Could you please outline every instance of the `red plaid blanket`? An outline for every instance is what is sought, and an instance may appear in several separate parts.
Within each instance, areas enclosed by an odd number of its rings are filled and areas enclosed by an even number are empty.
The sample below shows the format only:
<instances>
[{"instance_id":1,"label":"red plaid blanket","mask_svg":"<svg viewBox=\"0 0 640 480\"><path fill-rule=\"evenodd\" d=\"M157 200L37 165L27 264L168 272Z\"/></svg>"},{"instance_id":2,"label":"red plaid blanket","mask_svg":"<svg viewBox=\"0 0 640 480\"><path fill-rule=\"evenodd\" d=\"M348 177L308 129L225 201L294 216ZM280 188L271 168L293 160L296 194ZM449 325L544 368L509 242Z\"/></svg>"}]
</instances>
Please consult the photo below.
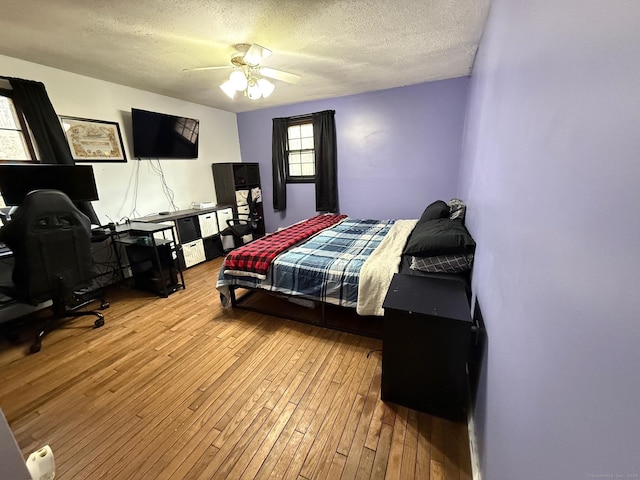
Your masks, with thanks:
<instances>
[{"instance_id":1,"label":"red plaid blanket","mask_svg":"<svg viewBox=\"0 0 640 480\"><path fill-rule=\"evenodd\" d=\"M277 255L317 233L343 220L347 215L332 215L328 214L316 216L266 236L232 251L228 254L224 262L224 269L251 272L264 275Z\"/></svg>"}]
</instances>

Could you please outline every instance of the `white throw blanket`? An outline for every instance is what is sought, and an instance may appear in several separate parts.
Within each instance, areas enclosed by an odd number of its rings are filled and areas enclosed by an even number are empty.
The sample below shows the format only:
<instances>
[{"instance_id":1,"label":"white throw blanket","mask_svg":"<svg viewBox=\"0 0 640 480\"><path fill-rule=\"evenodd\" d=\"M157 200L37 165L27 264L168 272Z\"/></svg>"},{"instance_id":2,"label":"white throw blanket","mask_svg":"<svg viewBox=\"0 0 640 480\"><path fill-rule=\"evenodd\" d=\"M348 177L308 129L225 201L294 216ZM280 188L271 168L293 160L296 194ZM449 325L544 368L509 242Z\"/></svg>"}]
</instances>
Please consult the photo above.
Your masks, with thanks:
<instances>
[{"instance_id":1,"label":"white throw blanket","mask_svg":"<svg viewBox=\"0 0 640 480\"><path fill-rule=\"evenodd\" d=\"M361 269L358 290L357 313L361 315L373 315L380 316L384 315L383 302L394 274L398 273L403 249L409 236L418 220L397 220L379 245L364 263Z\"/></svg>"}]
</instances>

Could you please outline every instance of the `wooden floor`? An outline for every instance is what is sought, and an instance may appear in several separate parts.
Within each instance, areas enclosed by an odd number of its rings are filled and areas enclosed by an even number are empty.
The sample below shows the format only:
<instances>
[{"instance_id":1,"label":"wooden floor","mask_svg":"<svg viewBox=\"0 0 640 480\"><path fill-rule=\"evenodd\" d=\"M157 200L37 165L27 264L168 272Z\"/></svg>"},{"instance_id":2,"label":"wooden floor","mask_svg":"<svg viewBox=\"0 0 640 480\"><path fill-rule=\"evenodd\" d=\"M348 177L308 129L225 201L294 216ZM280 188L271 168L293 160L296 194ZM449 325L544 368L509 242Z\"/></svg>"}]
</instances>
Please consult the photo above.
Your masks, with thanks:
<instances>
[{"instance_id":1,"label":"wooden floor","mask_svg":"<svg viewBox=\"0 0 640 480\"><path fill-rule=\"evenodd\" d=\"M91 317L83 317L45 337L41 353L27 355L29 343L15 345L0 339L0 403L25 457L47 443L53 448L58 479L241 479L245 478L336 479L342 478L471 479L467 427L380 400L381 341L246 311L222 311L214 285L221 260L216 260L185 271L186 289L163 299L120 286L109 292L110 309L105 310L105 327L91 330Z\"/></svg>"}]
</instances>

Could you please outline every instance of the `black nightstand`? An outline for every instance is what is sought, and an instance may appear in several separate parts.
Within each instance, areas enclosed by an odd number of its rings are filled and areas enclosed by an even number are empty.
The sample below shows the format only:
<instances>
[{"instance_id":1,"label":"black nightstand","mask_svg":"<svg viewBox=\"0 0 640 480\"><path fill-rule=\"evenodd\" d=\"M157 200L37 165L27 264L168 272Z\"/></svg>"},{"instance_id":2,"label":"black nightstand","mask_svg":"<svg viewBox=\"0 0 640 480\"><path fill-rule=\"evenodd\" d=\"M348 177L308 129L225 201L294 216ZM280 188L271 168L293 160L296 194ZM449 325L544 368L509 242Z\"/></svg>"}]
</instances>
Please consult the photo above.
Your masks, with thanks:
<instances>
[{"instance_id":1,"label":"black nightstand","mask_svg":"<svg viewBox=\"0 0 640 480\"><path fill-rule=\"evenodd\" d=\"M385 311L383 333L382 382L381 391L382 400L389 401L432 414L457 421L464 421L467 402L466 366L473 324L464 286L461 282L410 275L395 274L383 304Z\"/></svg>"}]
</instances>

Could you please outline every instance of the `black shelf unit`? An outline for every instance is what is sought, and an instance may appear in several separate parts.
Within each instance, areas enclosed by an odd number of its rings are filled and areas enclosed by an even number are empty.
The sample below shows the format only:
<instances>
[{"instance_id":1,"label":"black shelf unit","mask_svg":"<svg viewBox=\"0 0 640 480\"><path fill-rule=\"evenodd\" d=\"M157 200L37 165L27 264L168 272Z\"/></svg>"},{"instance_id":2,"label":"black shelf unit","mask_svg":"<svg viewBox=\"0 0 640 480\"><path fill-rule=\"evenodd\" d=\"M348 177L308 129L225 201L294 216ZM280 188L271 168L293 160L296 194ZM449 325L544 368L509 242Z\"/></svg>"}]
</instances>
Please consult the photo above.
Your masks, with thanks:
<instances>
[{"instance_id":1,"label":"black shelf unit","mask_svg":"<svg viewBox=\"0 0 640 480\"><path fill-rule=\"evenodd\" d=\"M177 251L173 226L158 224L138 222L134 222L118 227L126 236L119 237L116 242L125 246L134 284L137 289L152 292L165 297L181 288L185 288L185 284L182 270L176 261ZM155 233L162 233L165 238L156 238Z\"/></svg>"},{"instance_id":2,"label":"black shelf unit","mask_svg":"<svg viewBox=\"0 0 640 480\"><path fill-rule=\"evenodd\" d=\"M218 204L228 204L232 205L234 216L238 214L236 191L241 190L249 190L258 187L262 190L260 176L259 164L250 162L244 163L239 163L230 162L226 163L212 163L212 169ZM257 203L257 209L260 219L258 226L254 234L254 239L265 235L265 230L263 206L263 202ZM221 230L227 226L220 225Z\"/></svg>"}]
</instances>

